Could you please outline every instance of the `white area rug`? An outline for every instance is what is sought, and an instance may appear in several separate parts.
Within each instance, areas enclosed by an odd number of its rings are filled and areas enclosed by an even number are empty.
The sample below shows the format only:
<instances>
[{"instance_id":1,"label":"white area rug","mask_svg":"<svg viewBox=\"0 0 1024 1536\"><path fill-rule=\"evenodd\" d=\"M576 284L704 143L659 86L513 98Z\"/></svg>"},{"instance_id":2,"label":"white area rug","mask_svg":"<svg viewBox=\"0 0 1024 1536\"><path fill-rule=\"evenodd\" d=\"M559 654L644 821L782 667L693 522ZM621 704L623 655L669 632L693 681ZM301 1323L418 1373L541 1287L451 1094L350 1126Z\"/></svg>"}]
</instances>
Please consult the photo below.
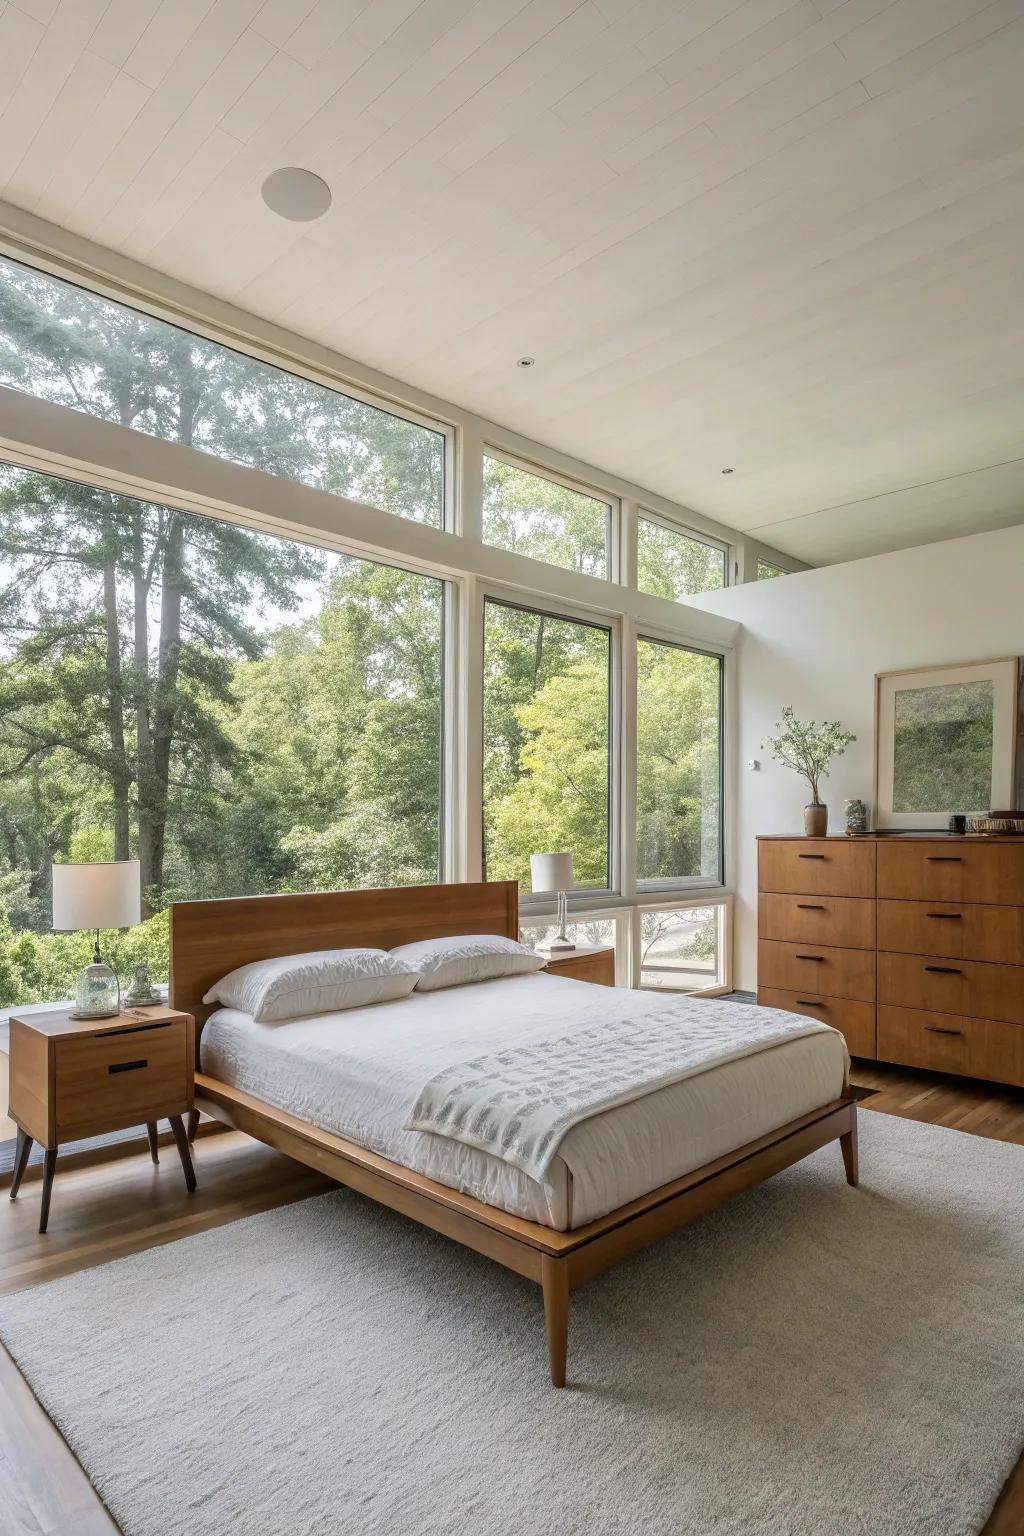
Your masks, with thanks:
<instances>
[{"instance_id":1,"label":"white area rug","mask_svg":"<svg viewBox=\"0 0 1024 1536\"><path fill-rule=\"evenodd\" d=\"M0 1300L0 1334L129 1536L536 1536L618 1536L958 1536L979 1531L1024 1442L1024 1149L868 1112L862 1115L862 1188L847 1187L836 1145L617 1268L573 1296L568 1391L548 1386L539 1289L353 1195L332 1193Z\"/></svg>"}]
</instances>

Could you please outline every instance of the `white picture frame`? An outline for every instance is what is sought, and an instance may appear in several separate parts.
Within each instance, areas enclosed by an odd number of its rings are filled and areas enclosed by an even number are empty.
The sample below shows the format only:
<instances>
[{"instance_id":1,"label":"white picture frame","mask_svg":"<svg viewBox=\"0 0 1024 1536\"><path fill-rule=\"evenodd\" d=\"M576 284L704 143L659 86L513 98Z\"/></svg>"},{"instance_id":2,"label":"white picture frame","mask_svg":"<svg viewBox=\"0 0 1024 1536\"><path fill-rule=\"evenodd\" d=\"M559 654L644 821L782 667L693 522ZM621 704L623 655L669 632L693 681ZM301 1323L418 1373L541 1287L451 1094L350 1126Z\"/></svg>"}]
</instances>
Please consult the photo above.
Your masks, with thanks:
<instances>
[{"instance_id":1,"label":"white picture frame","mask_svg":"<svg viewBox=\"0 0 1024 1536\"><path fill-rule=\"evenodd\" d=\"M880 830L946 830L950 814L960 812L968 814L1014 808L1018 701L1018 659L1014 657L974 663L962 663L939 667L906 669L876 674L875 745L875 787L876 827ZM932 690L960 688L972 684L985 684L991 689L992 709L991 719L992 751L988 803L976 805L956 804L908 809L906 792L897 781L897 741L901 696ZM905 710L910 699L902 700Z\"/></svg>"}]
</instances>

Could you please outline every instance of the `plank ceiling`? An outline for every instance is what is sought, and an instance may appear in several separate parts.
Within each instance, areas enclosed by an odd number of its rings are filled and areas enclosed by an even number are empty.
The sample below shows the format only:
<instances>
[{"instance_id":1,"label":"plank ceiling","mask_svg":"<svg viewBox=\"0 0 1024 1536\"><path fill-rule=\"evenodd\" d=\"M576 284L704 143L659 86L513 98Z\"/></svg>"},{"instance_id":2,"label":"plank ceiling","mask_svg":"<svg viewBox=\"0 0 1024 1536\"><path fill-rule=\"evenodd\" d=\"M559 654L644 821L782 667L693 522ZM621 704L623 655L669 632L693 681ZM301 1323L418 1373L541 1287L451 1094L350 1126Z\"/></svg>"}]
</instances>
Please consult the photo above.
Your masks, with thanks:
<instances>
[{"instance_id":1,"label":"plank ceiling","mask_svg":"<svg viewBox=\"0 0 1024 1536\"><path fill-rule=\"evenodd\" d=\"M811 562L827 562L1024 520L1024 0L192 0L0 0L0 195L20 206L538 439L648 486ZM289 225L263 207L258 189L270 170L293 163L315 170L333 187L333 208L315 225Z\"/></svg>"}]
</instances>

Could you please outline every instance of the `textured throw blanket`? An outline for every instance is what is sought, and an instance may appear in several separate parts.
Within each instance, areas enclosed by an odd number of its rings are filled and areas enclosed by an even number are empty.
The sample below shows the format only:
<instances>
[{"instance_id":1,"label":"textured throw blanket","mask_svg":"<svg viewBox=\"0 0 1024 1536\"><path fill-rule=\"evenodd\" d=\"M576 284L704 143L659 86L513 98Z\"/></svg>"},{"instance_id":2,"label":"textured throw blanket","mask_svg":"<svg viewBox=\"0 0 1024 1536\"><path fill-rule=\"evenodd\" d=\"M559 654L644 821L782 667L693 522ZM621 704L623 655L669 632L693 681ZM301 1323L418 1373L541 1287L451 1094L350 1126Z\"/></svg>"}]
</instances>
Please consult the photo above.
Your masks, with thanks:
<instances>
[{"instance_id":1,"label":"textured throw blanket","mask_svg":"<svg viewBox=\"0 0 1024 1536\"><path fill-rule=\"evenodd\" d=\"M714 1067L827 1028L817 1021L765 1008L705 998L681 1007L679 999L630 1009L631 1017L585 1025L569 1034L534 1044L518 1045L452 1065L429 1080L419 1094L407 1124L409 1129L432 1132L484 1151L542 1182L566 1132L579 1122Z\"/></svg>"}]
</instances>

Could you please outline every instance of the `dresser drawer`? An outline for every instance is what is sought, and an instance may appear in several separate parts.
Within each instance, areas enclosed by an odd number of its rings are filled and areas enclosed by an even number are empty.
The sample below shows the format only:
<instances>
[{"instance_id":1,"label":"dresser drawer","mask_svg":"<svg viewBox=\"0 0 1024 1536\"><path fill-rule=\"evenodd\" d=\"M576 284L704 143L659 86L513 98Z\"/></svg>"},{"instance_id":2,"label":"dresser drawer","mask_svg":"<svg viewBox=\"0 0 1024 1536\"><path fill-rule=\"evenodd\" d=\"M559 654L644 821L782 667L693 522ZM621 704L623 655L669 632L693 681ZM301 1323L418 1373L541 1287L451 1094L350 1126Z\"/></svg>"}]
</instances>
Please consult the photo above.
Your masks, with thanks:
<instances>
[{"instance_id":1,"label":"dresser drawer","mask_svg":"<svg viewBox=\"0 0 1024 1536\"><path fill-rule=\"evenodd\" d=\"M759 1004L813 1017L838 1030L845 1036L850 1054L873 1060L876 1054L875 1035L875 1009L873 1004L847 999L825 997L811 993L759 986L757 998Z\"/></svg>"},{"instance_id":2,"label":"dresser drawer","mask_svg":"<svg viewBox=\"0 0 1024 1536\"><path fill-rule=\"evenodd\" d=\"M875 998L875 954L873 950L853 950L814 944L797 944L760 940L758 947L758 987L779 988L790 991L873 1002Z\"/></svg>"},{"instance_id":3,"label":"dresser drawer","mask_svg":"<svg viewBox=\"0 0 1024 1536\"><path fill-rule=\"evenodd\" d=\"M81 1034L56 1041L55 1109L58 1141L87 1134L93 1124L107 1131L168 1114L182 1113L188 1106L190 1081L185 1020L177 1020L169 1023L98 1035Z\"/></svg>"},{"instance_id":4,"label":"dresser drawer","mask_svg":"<svg viewBox=\"0 0 1024 1536\"><path fill-rule=\"evenodd\" d=\"M759 845L759 887L761 891L812 895L821 894L854 897L873 897L875 893L875 843L837 839L760 840Z\"/></svg>"},{"instance_id":5,"label":"dresser drawer","mask_svg":"<svg viewBox=\"0 0 1024 1536\"><path fill-rule=\"evenodd\" d=\"M878 904L878 948L882 950L1024 965L1024 908L963 903L880 900Z\"/></svg>"},{"instance_id":6,"label":"dresser drawer","mask_svg":"<svg viewBox=\"0 0 1024 1536\"><path fill-rule=\"evenodd\" d=\"M872 949L875 944L875 902L871 899L765 893L759 898L759 938L776 941L818 944L857 949Z\"/></svg>"},{"instance_id":7,"label":"dresser drawer","mask_svg":"<svg viewBox=\"0 0 1024 1536\"><path fill-rule=\"evenodd\" d=\"M969 960L883 952L878 956L878 997L879 1003L1024 1024L1024 968Z\"/></svg>"},{"instance_id":8,"label":"dresser drawer","mask_svg":"<svg viewBox=\"0 0 1024 1536\"><path fill-rule=\"evenodd\" d=\"M878 845L878 896L887 898L1014 905L1024 905L1024 840L993 842L950 840L936 842L883 840Z\"/></svg>"},{"instance_id":9,"label":"dresser drawer","mask_svg":"<svg viewBox=\"0 0 1024 1536\"><path fill-rule=\"evenodd\" d=\"M900 1007L880 1006L878 1010L877 1035L879 1059L905 1065L961 1074L1024 1086L1024 1027L998 1020L968 1017Z\"/></svg>"}]
</instances>

